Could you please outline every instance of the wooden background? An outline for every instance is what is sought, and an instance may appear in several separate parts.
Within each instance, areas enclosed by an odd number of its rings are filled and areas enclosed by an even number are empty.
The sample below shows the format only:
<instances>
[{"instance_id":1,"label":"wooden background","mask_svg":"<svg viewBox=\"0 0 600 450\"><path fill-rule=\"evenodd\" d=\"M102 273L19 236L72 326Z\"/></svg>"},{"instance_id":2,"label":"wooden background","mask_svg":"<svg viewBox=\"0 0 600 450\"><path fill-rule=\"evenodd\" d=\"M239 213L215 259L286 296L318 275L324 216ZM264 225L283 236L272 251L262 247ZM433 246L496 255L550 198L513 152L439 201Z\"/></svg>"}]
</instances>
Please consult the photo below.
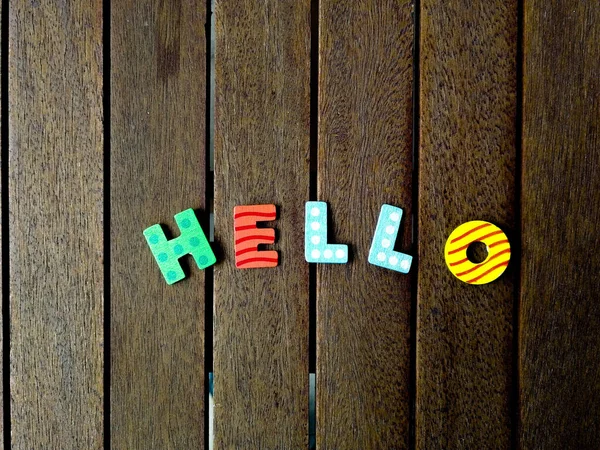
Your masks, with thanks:
<instances>
[{"instance_id":1,"label":"wooden background","mask_svg":"<svg viewBox=\"0 0 600 450\"><path fill-rule=\"evenodd\" d=\"M214 371L214 449L303 449L309 446L309 373L316 370L316 444L318 449L600 449L600 232L600 6L594 1L478 0L469 3L434 0L221 0L106 0L2 1L1 133L2 351L1 449L208 449L208 373ZM454 227L473 219L489 220L507 232L514 252L507 272L492 284L474 287L460 282L444 267L443 246ZM185 257L187 280L167 287L141 233L148 225L163 223L177 236L173 214L194 207L206 232L214 210L214 247L219 263L202 273ZM279 268L262 270L234 269L232 207L252 203L276 203ZM329 203L331 238L352 248L348 265L308 265L304 260L304 202L318 199ZM368 265L367 255L380 207L385 202L404 208L403 224L396 248L415 257L408 276Z\"/></svg>"}]
</instances>

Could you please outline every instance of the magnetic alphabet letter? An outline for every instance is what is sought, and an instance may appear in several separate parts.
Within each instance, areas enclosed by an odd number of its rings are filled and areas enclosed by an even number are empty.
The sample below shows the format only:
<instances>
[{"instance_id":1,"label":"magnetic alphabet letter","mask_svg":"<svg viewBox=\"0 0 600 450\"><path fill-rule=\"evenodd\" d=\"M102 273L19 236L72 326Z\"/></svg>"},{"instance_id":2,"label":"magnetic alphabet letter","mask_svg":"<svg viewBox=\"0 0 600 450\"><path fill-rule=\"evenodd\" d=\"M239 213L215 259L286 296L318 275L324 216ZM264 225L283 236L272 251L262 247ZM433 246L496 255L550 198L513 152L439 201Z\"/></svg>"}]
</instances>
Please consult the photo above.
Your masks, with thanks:
<instances>
[{"instance_id":1,"label":"magnetic alphabet letter","mask_svg":"<svg viewBox=\"0 0 600 450\"><path fill-rule=\"evenodd\" d=\"M339 263L344 264L348 262L348 246L341 244L327 244L327 205L325 202L313 201L308 201L305 207L305 258L308 263Z\"/></svg>"},{"instance_id":2,"label":"magnetic alphabet letter","mask_svg":"<svg viewBox=\"0 0 600 450\"><path fill-rule=\"evenodd\" d=\"M170 285L184 279L185 275L178 260L186 254L191 254L200 269L204 269L216 263L216 258L204 233L197 219L193 209L188 209L173 216L181 232L180 236L171 240L167 239L160 224L156 224L146 229L143 233L155 259L166 281Z\"/></svg>"},{"instance_id":3,"label":"magnetic alphabet letter","mask_svg":"<svg viewBox=\"0 0 600 450\"><path fill-rule=\"evenodd\" d=\"M265 268L276 267L278 264L278 255L277 251L258 251L258 244L273 244L275 241L275 230L272 228L257 228L256 222L271 221L276 220L276 207L272 204L267 205L252 205L236 206L234 209L234 230L236 267L241 269L256 268Z\"/></svg>"},{"instance_id":4,"label":"magnetic alphabet letter","mask_svg":"<svg viewBox=\"0 0 600 450\"><path fill-rule=\"evenodd\" d=\"M393 250L394 244L397 238L403 213L402 209L391 205L384 204L381 209L375 233L369 254L368 262L374 265L407 274L410 269L413 257Z\"/></svg>"},{"instance_id":5,"label":"magnetic alphabet letter","mask_svg":"<svg viewBox=\"0 0 600 450\"><path fill-rule=\"evenodd\" d=\"M511 251L507 236L502 230L492 223L477 220L464 223L455 229L450 235L445 246L445 260L450 272L460 280L466 283L475 285L486 284L497 279L505 271L510 259ZM467 256L467 247L476 242L480 242L486 245L488 252L486 259L478 264L469 260Z\"/></svg>"}]
</instances>

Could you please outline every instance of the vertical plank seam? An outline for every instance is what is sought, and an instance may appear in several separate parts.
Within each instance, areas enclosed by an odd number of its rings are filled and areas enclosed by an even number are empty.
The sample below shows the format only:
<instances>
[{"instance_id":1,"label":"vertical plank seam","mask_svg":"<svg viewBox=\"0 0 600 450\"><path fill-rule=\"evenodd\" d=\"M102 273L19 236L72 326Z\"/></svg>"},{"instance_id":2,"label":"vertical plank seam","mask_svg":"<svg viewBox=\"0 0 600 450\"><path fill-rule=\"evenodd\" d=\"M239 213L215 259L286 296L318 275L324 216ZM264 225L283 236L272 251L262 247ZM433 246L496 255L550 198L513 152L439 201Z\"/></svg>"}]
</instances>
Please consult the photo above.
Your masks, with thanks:
<instances>
[{"instance_id":1,"label":"vertical plank seam","mask_svg":"<svg viewBox=\"0 0 600 450\"><path fill-rule=\"evenodd\" d=\"M412 179L412 249L413 259L411 279L411 295L410 328L409 383L409 449L414 450L416 446L416 410L417 388L417 336L418 316L417 312L418 304L418 274L419 262L418 233L419 181L419 130L420 98L419 94L420 84L420 0L414 0L413 5L413 83L412 98L413 112L412 147L413 168Z\"/></svg>"},{"instance_id":2,"label":"vertical plank seam","mask_svg":"<svg viewBox=\"0 0 600 450\"><path fill-rule=\"evenodd\" d=\"M309 197L310 201L316 201L318 194L318 120L319 108L318 99L319 65L319 0L311 0L311 31L310 64L310 128ZM315 415L311 417L310 380L310 374L315 373L315 395L316 393L317 339L317 269L315 264L309 264L309 382L308 399L309 405L308 429L309 433L309 448L316 448L316 407L312 409ZM315 439L314 447L311 447L310 435L312 423L314 426L313 431ZM316 404L316 394L313 400Z\"/></svg>"},{"instance_id":3,"label":"vertical plank seam","mask_svg":"<svg viewBox=\"0 0 600 450\"><path fill-rule=\"evenodd\" d=\"M104 449L110 449L111 423L110 417L111 359L111 258L110 252L111 242L110 236L111 210L111 188L110 184L111 172L110 160L111 150L111 116L110 112L111 90L111 78L110 25L111 20L110 7L110 0L104 0L102 6L102 49L103 53L102 57L103 65L102 73L103 79L102 85L103 89L102 105L103 109L103 169L104 173L103 180L103 239L104 265L103 270L104 310L103 322L104 326L104 376L103 391L104 421L103 425L104 437Z\"/></svg>"},{"instance_id":4,"label":"vertical plank seam","mask_svg":"<svg viewBox=\"0 0 600 450\"><path fill-rule=\"evenodd\" d=\"M210 139L214 129L214 100L212 94L215 80L212 62L213 47L214 43L212 22L213 8L213 0L206 0L206 8L205 31L206 40L205 77L206 81L205 100L206 109L205 118L205 193L203 217L204 230L208 230L210 242L214 242L211 231L211 216L213 212L214 194L214 164L212 160L214 142ZM204 315L205 319L204 366L204 441L205 449L212 448L212 437L210 433L210 380L209 375L213 370L213 337L214 271L212 266L205 270L205 277L204 290L205 300Z\"/></svg>"},{"instance_id":5,"label":"vertical plank seam","mask_svg":"<svg viewBox=\"0 0 600 450\"><path fill-rule=\"evenodd\" d=\"M5 449L11 448L10 360L10 298L9 294L10 282L9 251L9 204L8 189L9 145L8 124L9 120L8 109L8 74L9 22L8 18L9 0L2 0L1 29L1 54L0 69L2 76L0 89L1 93L1 162L0 174L2 195L1 200L1 206L2 216L1 220L2 234L1 252L2 268L2 369L3 415L2 419L3 425L3 440Z\"/></svg>"},{"instance_id":6,"label":"vertical plank seam","mask_svg":"<svg viewBox=\"0 0 600 450\"><path fill-rule=\"evenodd\" d=\"M513 268L515 272L513 318L513 379L511 396L512 420L512 446L515 450L519 448L520 406L520 397L519 336L521 281L522 229L522 158L523 152L522 148L523 128L523 96L524 52L523 48L524 38L524 0L517 0L517 29L516 76L515 151L515 216L514 223L515 229L513 240L514 254L518 256L513 261Z\"/></svg>"}]
</instances>

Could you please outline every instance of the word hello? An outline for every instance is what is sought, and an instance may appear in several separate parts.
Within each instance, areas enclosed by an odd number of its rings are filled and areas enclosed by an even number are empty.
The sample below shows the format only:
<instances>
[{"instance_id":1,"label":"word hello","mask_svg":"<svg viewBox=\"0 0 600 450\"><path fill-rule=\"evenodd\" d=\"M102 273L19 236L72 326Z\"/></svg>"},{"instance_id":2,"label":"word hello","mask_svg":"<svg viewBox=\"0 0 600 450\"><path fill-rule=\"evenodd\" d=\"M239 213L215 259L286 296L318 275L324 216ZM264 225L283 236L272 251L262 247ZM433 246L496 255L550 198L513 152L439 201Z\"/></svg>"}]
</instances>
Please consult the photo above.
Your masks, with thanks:
<instances>
[{"instance_id":1,"label":"word hello","mask_svg":"<svg viewBox=\"0 0 600 450\"><path fill-rule=\"evenodd\" d=\"M485 284L498 278L506 269L510 256L510 246L505 234L497 227L489 222L473 221L461 225L451 234L446 243L445 254L446 263L452 274L462 281L471 284ZM144 230L144 235L155 259L167 283L171 285L186 277L178 259L190 253L200 269L204 269L216 263L216 258L193 210L189 209L174 216L181 233L177 238L168 241L159 223ZM275 230L271 228L258 228L256 223L276 220L277 214L275 204L238 206L234 208L235 265L240 269L276 267L280 261L276 250L258 250L258 245L275 243ZM395 206L384 204L381 209L368 257L369 264L406 274L412 266L412 256L393 250L400 226L403 210ZM311 201L306 203L305 214L305 258L308 263L344 264L348 262L348 245L327 243L327 206L325 202ZM477 264L469 260L466 255L467 248L474 242L483 242L488 250L488 257L482 262Z\"/></svg>"}]
</instances>

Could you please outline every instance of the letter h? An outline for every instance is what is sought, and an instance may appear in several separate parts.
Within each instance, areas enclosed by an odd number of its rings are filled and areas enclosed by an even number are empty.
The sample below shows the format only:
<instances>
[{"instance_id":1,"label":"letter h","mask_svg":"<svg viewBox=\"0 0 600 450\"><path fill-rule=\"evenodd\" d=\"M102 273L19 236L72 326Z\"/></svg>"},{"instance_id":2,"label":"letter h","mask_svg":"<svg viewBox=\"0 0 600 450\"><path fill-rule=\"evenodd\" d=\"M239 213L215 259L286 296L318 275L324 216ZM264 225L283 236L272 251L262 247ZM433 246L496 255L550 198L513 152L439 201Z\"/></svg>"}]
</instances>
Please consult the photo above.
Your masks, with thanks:
<instances>
[{"instance_id":1,"label":"letter h","mask_svg":"<svg viewBox=\"0 0 600 450\"><path fill-rule=\"evenodd\" d=\"M167 239L160 224L156 224L144 230L144 235L156 261L167 283L171 285L185 278L185 274L178 259L187 254L191 254L200 269L204 269L216 263L216 258L192 208L174 215L175 220L181 232L180 236L171 240Z\"/></svg>"}]
</instances>

